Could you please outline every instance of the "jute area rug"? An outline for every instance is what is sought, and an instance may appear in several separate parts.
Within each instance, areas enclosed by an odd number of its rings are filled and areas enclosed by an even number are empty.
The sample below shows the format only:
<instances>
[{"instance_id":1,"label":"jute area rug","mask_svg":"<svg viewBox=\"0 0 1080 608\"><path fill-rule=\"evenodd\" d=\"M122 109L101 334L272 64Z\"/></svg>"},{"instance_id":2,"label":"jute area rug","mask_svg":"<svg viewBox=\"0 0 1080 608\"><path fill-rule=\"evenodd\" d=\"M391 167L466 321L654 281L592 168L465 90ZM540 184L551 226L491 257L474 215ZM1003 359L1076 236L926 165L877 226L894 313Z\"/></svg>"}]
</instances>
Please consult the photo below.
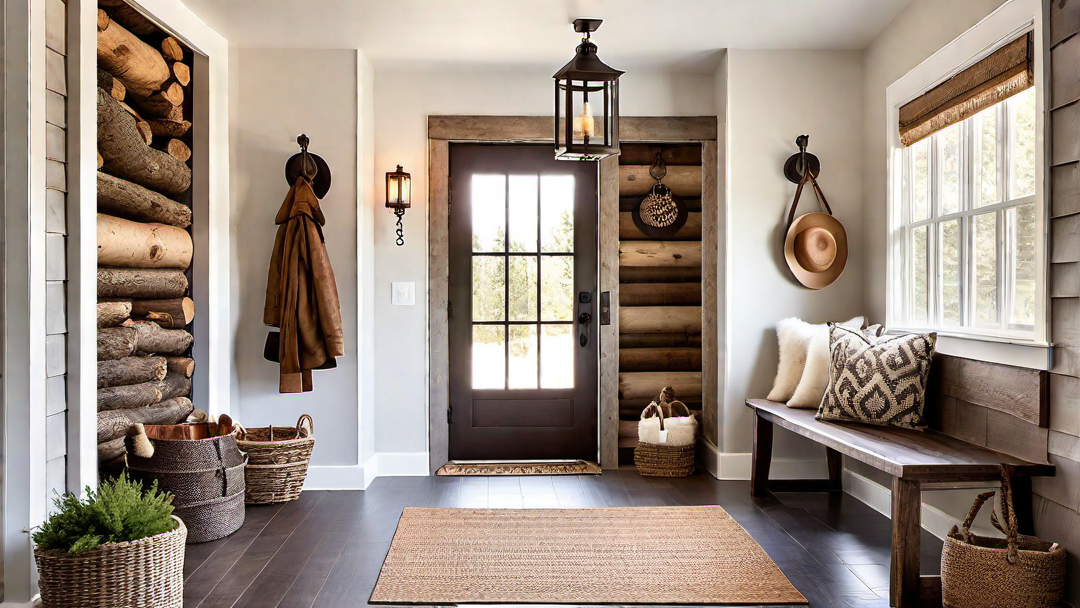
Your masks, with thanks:
<instances>
[{"instance_id":1,"label":"jute area rug","mask_svg":"<svg viewBox=\"0 0 1080 608\"><path fill-rule=\"evenodd\" d=\"M370 601L385 604L525 603L550 604L806 604L805 600L758 544L719 506L687 507L627 507L595 509L489 509L405 508Z\"/></svg>"},{"instance_id":2,"label":"jute area rug","mask_svg":"<svg viewBox=\"0 0 1080 608\"><path fill-rule=\"evenodd\" d=\"M435 474L439 476L485 476L508 475L573 475L588 474L597 475L601 473L601 469L596 463L583 461L575 462L547 463L448 463L439 468Z\"/></svg>"}]
</instances>

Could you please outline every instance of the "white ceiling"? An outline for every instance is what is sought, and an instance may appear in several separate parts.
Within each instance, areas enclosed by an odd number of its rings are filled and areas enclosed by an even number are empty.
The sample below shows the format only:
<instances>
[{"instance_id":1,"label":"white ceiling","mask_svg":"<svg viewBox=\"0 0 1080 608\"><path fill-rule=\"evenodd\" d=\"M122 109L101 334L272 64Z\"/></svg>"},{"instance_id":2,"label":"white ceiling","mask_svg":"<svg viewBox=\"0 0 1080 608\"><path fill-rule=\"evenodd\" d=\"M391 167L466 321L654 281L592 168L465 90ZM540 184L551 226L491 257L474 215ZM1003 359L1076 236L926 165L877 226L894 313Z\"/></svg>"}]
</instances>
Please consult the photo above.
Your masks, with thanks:
<instances>
[{"instance_id":1,"label":"white ceiling","mask_svg":"<svg viewBox=\"0 0 1080 608\"><path fill-rule=\"evenodd\" d=\"M569 23L576 17L603 17L605 23L594 36L602 59L616 68L656 68L692 71L714 69L720 48L775 49L863 49L911 0L182 0L205 21L238 47L360 48L376 68L460 68L545 66L554 71L569 59L579 38Z\"/></svg>"}]
</instances>

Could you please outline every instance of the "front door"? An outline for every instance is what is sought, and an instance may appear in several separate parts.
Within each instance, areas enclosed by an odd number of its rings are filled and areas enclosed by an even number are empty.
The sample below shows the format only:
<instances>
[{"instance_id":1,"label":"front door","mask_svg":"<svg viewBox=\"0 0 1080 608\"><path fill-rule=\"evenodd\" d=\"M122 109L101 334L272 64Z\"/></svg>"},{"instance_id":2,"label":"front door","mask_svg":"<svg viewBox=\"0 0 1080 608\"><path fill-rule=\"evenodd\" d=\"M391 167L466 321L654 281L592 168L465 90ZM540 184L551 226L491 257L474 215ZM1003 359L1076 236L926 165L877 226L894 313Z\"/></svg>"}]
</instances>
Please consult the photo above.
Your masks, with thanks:
<instances>
[{"instance_id":1,"label":"front door","mask_svg":"<svg viewBox=\"0 0 1080 608\"><path fill-rule=\"evenodd\" d=\"M598 199L596 162L555 161L551 145L461 145L450 146L451 201L449 226L450 272L450 431L449 456L455 460L514 460L597 459L597 305Z\"/></svg>"}]
</instances>

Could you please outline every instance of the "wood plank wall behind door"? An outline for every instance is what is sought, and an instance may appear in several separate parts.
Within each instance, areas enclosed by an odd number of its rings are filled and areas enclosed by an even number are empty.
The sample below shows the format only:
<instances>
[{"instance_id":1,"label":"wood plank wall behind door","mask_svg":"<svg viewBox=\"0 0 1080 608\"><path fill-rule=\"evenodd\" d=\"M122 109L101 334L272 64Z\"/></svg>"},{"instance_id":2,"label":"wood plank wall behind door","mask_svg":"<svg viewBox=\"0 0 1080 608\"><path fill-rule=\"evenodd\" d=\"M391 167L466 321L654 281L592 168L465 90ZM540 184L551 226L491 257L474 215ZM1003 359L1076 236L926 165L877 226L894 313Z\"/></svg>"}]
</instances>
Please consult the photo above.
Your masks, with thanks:
<instances>
[{"instance_id":1,"label":"wood plank wall behind door","mask_svg":"<svg viewBox=\"0 0 1080 608\"><path fill-rule=\"evenodd\" d=\"M643 408L656 398L663 386L673 386L678 399L687 404L700 418L702 406L702 145L697 143L665 144L623 143L619 163L619 268L620 272L619 313L619 459L621 464L633 463L633 450L637 442L637 422ZM662 240L651 239L638 230L631 216L636 204L648 193L655 181L649 175L649 167L659 151L668 165L668 175L663 181L687 205L689 212L687 222L676 235Z\"/></svg>"}]
</instances>

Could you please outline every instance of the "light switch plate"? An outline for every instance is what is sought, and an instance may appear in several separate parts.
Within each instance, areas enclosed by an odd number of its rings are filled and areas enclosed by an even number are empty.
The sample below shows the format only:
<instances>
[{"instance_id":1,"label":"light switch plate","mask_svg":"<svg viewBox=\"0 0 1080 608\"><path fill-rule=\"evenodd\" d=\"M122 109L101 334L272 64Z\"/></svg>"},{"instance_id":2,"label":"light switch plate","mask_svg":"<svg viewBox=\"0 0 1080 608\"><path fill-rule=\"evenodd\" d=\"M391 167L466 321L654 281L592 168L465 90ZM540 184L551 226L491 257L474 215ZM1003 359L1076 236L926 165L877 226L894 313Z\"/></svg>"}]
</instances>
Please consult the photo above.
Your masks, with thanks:
<instances>
[{"instance_id":1,"label":"light switch plate","mask_svg":"<svg viewBox=\"0 0 1080 608\"><path fill-rule=\"evenodd\" d=\"M392 282L392 305L410 306L415 305L415 282Z\"/></svg>"}]
</instances>

